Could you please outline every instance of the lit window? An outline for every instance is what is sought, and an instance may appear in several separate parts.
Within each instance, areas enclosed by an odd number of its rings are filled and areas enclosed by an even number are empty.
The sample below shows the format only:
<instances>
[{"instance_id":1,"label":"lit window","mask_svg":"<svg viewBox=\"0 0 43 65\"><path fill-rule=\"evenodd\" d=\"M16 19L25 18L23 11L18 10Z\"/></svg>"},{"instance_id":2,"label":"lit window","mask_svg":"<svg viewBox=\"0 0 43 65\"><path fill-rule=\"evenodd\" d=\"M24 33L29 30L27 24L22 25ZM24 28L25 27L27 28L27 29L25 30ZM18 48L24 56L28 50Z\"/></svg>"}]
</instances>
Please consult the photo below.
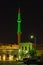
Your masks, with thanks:
<instances>
[{"instance_id":1,"label":"lit window","mask_svg":"<svg viewBox=\"0 0 43 65\"><path fill-rule=\"evenodd\" d=\"M3 61L7 60L6 59L6 56L4 54L3 56Z\"/></svg>"},{"instance_id":2,"label":"lit window","mask_svg":"<svg viewBox=\"0 0 43 65\"><path fill-rule=\"evenodd\" d=\"M0 55L0 59L1 61L1 57Z\"/></svg>"},{"instance_id":3,"label":"lit window","mask_svg":"<svg viewBox=\"0 0 43 65\"><path fill-rule=\"evenodd\" d=\"M13 60L13 56L11 55L9 55L9 60Z\"/></svg>"}]
</instances>

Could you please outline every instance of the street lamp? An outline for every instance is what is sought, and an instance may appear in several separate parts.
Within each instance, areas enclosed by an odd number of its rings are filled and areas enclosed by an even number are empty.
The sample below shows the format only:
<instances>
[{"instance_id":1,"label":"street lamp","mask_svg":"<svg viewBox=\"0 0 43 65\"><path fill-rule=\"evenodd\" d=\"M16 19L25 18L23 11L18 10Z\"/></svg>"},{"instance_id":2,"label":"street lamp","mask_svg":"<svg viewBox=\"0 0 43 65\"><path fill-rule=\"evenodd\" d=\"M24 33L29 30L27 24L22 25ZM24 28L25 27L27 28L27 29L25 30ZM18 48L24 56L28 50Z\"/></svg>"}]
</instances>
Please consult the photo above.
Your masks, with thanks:
<instances>
[{"instance_id":1,"label":"street lamp","mask_svg":"<svg viewBox=\"0 0 43 65\"><path fill-rule=\"evenodd\" d=\"M36 49L36 37L34 35L30 35L30 39L34 39L35 47Z\"/></svg>"},{"instance_id":2,"label":"street lamp","mask_svg":"<svg viewBox=\"0 0 43 65\"><path fill-rule=\"evenodd\" d=\"M34 37L34 35L31 35L30 38L33 39Z\"/></svg>"}]
</instances>

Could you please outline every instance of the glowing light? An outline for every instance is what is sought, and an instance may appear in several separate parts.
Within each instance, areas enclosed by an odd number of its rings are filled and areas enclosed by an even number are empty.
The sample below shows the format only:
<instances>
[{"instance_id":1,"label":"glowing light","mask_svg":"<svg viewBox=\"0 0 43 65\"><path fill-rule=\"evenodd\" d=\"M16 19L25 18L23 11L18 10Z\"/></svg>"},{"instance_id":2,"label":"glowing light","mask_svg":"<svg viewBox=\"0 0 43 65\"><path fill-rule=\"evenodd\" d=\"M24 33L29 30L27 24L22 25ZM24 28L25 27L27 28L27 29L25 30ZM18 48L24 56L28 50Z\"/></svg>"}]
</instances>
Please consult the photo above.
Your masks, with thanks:
<instances>
[{"instance_id":1,"label":"glowing light","mask_svg":"<svg viewBox=\"0 0 43 65\"><path fill-rule=\"evenodd\" d=\"M21 32L21 18L20 9L19 7L18 14L18 19L17 20L18 24L18 28L17 32Z\"/></svg>"},{"instance_id":2,"label":"glowing light","mask_svg":"<svg viewBox=\"0 0 43 65\"><path fill-rule=\"evenodd\" d=\"M4 54L3 56L3 60L5 61L6 60L6 56Z\"/></svg>"},{"instance_id":3,"label":"glowing light","mask_svg":"<svg viewBox=\"0 0 43 65\"><path fill-rule=\"evenodd\" d=\"M30 36L32 40L34 37L33 35Z\"/></svg>"},{"instance_id":4,"label":"glowing light","mask_svg":"<svg viewBox=\"0 0 43 65\"><path fill-rule=\"evenodd\" d=\"M19 7L18 14L18 21L21 20L20 8Z\"/></svg>"},{"instance_id":5,"label":"glowing light","mask_svg":"<svg viewBox=\"0 0 43 65\"><path fill-rule=\"evenodd\" d=\"M11 55L9 55L9 60L13 60L13 56Z\"/></svg>"},{"instance_id":6,"label":"glowing light","mask_svg":"<svg viewBox=\"0 0 43 65\"><path fill-rule=\"evenodd\" d=\"M21 56L19 54L19 59L21 59Z\"/></svg>"},{"instance_id":7,"label":"glowing light","mask_svg":"<svg viewBox=\"0 0 43 65\"><path fill-rule=\"evenodd\" d=\"M1 57L0 55L0 59L1 61Z\"/></svg>"},{"instance_id":8,"label":"glowing light","mask_svg":"<svg viewBox=\"0 0 43 65\"><path fill-rule=\"evenodd\" d=\"M16 21L20 23L21 21L20 20Z\"/></svg>"},{"instance_id":9,"label":"glowing light","mask_svg":"<svg viewBox=\"0 0 43 65\"><path fill-rule=\"evenodd\" d=\"M21 51L19 48L19 53Z\"/></svg>"},{"instance_id":10,"label":"glowing light","mask_svg":"<svg viewBox=\"0 0 43 65\"><path fill-rule=\"evenodd\" d=\"M27 53L28 53L27 49L26 52Z\"/></svg>"},{"instance_id":11,"label":"glowing light","mask_svg":"<svg viewBox=\"0 0 43 65\"><path fill-rule=\"evenodd\" d=\"M18 58L15 59L18 60Z\"/></svg>"}]
</instances>

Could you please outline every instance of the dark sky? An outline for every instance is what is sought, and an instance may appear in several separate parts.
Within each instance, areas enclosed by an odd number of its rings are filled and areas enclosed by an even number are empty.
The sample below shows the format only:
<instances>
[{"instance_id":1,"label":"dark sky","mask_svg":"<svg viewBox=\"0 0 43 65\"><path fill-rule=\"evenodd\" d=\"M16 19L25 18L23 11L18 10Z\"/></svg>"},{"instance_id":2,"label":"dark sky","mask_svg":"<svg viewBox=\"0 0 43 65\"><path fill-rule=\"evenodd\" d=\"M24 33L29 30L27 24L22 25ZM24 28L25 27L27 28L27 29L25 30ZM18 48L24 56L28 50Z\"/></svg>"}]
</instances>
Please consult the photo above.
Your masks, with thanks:
<instances>
[{"instance_id":1,"label":"dark sky","mask_svg":"<svg viewBox=\"0 0 43 65\"><path fill-rule=\"evenodd\" d=\"M22 42L23 42L27 41L26 42L30 39L29 38L28 39L29 35L34 34L36 37L36 42L39 43L43 43L43 0L1 0L0 3L0 42L7 43L12 43L17 42L17 20L18 10L19 6L21 10L21 16L22 20L21 24L22 32Z\"/></svg>"}]
</instances>

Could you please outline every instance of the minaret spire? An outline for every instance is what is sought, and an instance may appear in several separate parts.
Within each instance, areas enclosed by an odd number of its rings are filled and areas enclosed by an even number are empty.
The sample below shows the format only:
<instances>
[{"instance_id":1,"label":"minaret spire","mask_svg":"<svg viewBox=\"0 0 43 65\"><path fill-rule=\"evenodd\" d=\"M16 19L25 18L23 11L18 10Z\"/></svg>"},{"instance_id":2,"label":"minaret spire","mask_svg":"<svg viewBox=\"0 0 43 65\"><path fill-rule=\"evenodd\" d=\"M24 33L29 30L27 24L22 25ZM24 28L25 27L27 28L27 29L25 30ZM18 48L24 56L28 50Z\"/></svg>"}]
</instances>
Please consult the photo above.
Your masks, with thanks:
<instances>
[{"instance_id":1,"label":"minaret spire","mask_svg":"<svg viewBox=\"0 0 43 65\"><path fill-rule=\"evenodd\" d=\"M18 17L17 21L18 23L18 27L17 32L20 33L21 33L21 19L20 8L18 10Z\"/></svg>"},{"instance_id":2,"label":"minaret spire","mask_svg":"<svg viewBox=\"0 0 43 65\"><path fill-rule=\"evenodd\" d=\"M21 41L21 19L20 8L18 10L18 17L17 21L18 25L17 31L18 39L18 45Z\"/></svg>"},{"instance_id":3,"label":"minaret spire","mask_svg":"<svg viewBox=\"0 0 43 65\"><path fill-rule=\"evenodd\" d=\"M20 13L20 7L18 10L18 13Z\"/></svg>"}]
</instances>

